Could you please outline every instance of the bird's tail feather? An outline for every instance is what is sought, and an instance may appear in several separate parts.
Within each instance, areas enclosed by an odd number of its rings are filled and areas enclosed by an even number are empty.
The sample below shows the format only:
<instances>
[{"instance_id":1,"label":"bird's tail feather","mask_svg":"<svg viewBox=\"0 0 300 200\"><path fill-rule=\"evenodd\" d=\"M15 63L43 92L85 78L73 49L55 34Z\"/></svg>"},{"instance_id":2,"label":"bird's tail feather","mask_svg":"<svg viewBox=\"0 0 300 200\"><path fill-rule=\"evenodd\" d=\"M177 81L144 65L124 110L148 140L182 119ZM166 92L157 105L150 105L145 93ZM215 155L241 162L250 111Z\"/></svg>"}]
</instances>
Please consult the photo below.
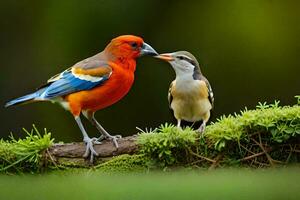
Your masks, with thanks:
<instances>
[{"instance_id":1,"label":"bird's tail feather","mask_svg":"<svg viewBox=\"0 0 300 200\"><path fill-rule=\"evenodd\" d=\"M5 104L5 107L8 107L21 104L25 104L37 101L43 101L48 99L41 98L41 94L45 91L46 87L44 88L42 88L33 93L17 98L10 101Z\"/></svg>"},{"instance_id":2,"label":"bird's tail feather","mask_svg":"<svg viewBox=\"0 0 300 200\"><path fill-rule=\"evenodd\" d=\"M15 105L29 103L35 100L36 97L37 99L38 95L36 91L35 93L33 93L17 98L10 101L5 104L5 107L9 107Z\"/></svg>"}]
</instances>

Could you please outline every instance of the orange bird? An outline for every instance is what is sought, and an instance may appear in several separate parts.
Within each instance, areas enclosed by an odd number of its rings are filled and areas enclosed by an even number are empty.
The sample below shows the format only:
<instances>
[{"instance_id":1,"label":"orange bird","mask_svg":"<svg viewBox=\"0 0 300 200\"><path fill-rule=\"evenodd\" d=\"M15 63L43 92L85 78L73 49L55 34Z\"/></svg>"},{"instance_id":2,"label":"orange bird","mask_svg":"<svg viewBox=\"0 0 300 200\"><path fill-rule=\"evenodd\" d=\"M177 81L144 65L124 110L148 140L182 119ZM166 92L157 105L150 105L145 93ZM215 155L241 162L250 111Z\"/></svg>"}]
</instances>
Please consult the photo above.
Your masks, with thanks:
<instances>
[{"instance_id":1,"label":"orange bird","mask_svg":"<svg viewBox=\"0 0 300 200\"><path fill-rule=\"evenodd\" d=\"M98 155L94 149L94 144L99 144L102 139L107 139L112 140L117 149L118 147L117 139L122 138L119 135L115 136L110 135L97 121L94 116L95 112L116 103L128 93L134 81L134 74L136 67L136 59L141 56L145 55L149 55L153 56L158 55L156 51L139 37L131 35L124 35L113 39L102 52L81 61L61 73L54 76L47 81L47 83L39 88L33 93L20 97L9 102L4 106L8 107L14 105L40 101L49 101L58 103L72 113L83 135L83 140L86 145L86 150L83 156L87 158L90 154L90 161L93 162L93 158ZM100 138L90 138L84 128L80 118L81 113L96 127L101 134Z\"/></svg>"}]
</instances>

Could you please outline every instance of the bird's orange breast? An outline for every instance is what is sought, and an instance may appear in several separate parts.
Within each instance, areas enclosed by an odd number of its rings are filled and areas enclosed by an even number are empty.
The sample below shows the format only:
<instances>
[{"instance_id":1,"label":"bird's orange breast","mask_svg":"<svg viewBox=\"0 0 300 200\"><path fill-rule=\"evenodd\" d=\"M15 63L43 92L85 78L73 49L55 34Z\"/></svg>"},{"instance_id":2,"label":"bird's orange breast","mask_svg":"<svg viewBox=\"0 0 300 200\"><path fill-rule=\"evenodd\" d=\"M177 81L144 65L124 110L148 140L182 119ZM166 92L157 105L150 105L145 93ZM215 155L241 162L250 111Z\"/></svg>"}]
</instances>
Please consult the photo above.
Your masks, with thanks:
<instances>
[{"instance_id":1,"label":"bird's orange breast","mask_svg":"<svg viewBox=\"0 0 300 200\"><path fill-rule=\"evenodd\" d=\"M94 112L109 106L115 103L125 96L129 91L134 81L134 70L129 70L119 66L115 65L113 68L112 74L109 79L102 84L90 90L81 91L69 95L64 98L69 103L70 109L74 116L78 116L82 110L86 110ZM135 65L134 68L135 70Z\"/></svg>"}]
</instances>

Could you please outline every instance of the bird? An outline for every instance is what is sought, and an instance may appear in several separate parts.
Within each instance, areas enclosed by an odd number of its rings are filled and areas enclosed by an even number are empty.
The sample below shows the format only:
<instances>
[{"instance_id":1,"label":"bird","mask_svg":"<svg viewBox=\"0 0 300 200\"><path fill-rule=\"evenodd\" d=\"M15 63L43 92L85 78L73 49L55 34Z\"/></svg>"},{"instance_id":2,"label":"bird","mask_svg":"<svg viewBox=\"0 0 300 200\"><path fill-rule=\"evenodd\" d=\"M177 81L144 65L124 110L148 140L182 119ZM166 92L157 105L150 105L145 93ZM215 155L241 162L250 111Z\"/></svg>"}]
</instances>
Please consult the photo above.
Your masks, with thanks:
<instances>
[{"instance_id":1,"label":"bird","mask_svg":"<svg viewBox=\"0 0 300 200\"><path fill-rule=\"evenodd\" d=\"M202 121L202 123L197 130L199 133L203 133L205 129L207 123L210 117L210 112L213 107L214 103L214 95L210 84L206 77L201 73L200 67L198 62L196 58L190 52L184 51L177 51L177 52L161 54L154 57L161 59L170 63L173 68L175 72L176 76L175 80L171 82L168 93L169 108L173 110L174 117L177 119L177 127L181 128L181 121L193 122Z\"/></svg>"},{"instance_id":2,"label":"bird","mask_svg":"<svg viewBox=\"0 0 300 200\"><path fill-rule=\"evenodd\" d=\"M111 40L102 52L78 62L64 71L52 77L43 85L34 92L24 96L17 98L6 103L5 107L9 107L14 105L30 103L33 102L48 101L60 104L62 107L71 112L75 119L83 136L83 140L87 148L82 156L86 158L90 157L91 164L98 154L94 148L94 144L101 144L101 140L106 139L111 140L116 148L118 148L118 139L122 137L119 135L114 136L108 133L95 118L94 113L117 102L125 96L129 91L134 81L134 74L136 67L136 59L141 56L147 55L152 56L159 55L156 51L140 37L132 35L121 35ZM81 114L89 120L91 124L97 128L101 135L97 139L96 137L90 138L87 133L81 121Z\"/></svg>"}]
</instances>

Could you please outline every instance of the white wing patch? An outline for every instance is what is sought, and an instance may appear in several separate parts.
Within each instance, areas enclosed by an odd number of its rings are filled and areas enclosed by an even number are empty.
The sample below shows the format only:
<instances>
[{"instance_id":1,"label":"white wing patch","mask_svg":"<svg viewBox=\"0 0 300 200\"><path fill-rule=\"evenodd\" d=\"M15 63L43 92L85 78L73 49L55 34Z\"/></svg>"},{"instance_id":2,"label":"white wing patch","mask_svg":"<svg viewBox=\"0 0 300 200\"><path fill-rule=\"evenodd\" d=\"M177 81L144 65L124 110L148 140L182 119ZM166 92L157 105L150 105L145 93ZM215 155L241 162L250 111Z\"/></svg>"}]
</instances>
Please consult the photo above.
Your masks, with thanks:
<instances>
[{"instance_id":1,"label":"white wing patch","mask_svg":"<svg viewBox=\"0 0 300 200\"><path fill-rule=\"evenodd\" d=\"M76 78L87 81L94 82L98 82L102 80L104 78L102 77L95 77L88 75L77 74L73 74Z\"/></svg>"},{"instance_id":2,"label":"white wing patch","mask_svg":"<svg viewBox=\"0 0 300 200\"><path fill-rule=\"evenodd\" d=\"M104 79L104 77L98 77L89 75L81 74L76 74L74 71L74 67L72 70L72 74L77 78L83 80L93 82L98 82ZM111 74L110 72L109 77Z\"/></svg>"}]
</instances>

